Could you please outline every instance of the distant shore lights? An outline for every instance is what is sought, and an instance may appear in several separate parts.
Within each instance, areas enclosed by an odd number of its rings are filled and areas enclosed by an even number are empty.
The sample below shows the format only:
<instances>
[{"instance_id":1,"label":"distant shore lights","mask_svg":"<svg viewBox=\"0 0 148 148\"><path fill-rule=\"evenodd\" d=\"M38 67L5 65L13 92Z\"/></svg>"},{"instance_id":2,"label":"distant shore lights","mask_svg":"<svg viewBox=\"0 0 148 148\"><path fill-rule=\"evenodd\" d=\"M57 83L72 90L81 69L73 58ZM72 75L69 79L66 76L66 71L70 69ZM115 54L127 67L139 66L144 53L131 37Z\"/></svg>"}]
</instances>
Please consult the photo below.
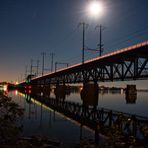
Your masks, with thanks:
<instances>
[{"instance_id":1,"label":"distant shore lights","mask_svg":"<svg viewBox=\"0 0 148 148\"><path fill-rule=\"evenodd\" d=\"M4 84L3 89L5 92L8 90L8 86L6 85L5 86Z\"/></svg>"}]
</instances>

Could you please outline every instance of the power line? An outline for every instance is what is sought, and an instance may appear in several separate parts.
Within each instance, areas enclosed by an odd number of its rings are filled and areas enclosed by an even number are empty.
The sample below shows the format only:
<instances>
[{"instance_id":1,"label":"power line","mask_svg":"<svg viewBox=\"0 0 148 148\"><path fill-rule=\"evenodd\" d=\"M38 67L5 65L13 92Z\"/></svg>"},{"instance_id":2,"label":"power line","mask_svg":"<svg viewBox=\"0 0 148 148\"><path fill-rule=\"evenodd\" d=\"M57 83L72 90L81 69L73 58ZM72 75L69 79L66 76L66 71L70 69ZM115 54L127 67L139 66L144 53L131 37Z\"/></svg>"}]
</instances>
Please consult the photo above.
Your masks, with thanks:
<instances>
[{"instance_id":1,"label":"power line","mask_svg":"<svg viewBox=\"0 0 148 148\"><path fill-rule=\"evenodd\" d=\"M118 24L119 26L122 22L126 22L126 20L130 18L135 16L136 14L137 16L137 12L141 9L148 9L144 7L148 6L145 4L146 2L145 0L143 4L142 2L142 5L138 6L140 5L136 5L136 8L135 6L133 10L135 11L131 11L131 7L128 8L128 11L125 12L124 10L124 15L121 16L123 17L121 17L117 20L112 23L111 21L110 26L117 24L116 25ZM122 39L121 37L121 39L117 38L115 43L110 44L112 45L120 44L127 41L128 41L133 38L135 37L139 37L136 35L140 32L138 31L140 30L136 31L126 36ZM132 23L132 27L133 29L133 25ZM146 32L142 33L145 34L145 33ZM128 39L124 39L127 38L128 37ZM128 28L129 30L129 27ZM141 33L141 30L140 31ZM132 37L129 37L130 36Z\"/></svg>"},{"instance_id":2,"label":"power line","mask_svg":"<svg viewBox=\"0 0 148 148\"><path fill-rule=\"evenodd\" d=\"M67 63L59 62L55 62L55 73L57 69L57 65L66 65L68 68L69 64Z\"/></svg>"},{"instance_id":3,"label":"power line","mask_svg":"<svg viewBox=\"0 0 148 148\"><path fill-rule=\"evenodd\" d=\"M128 35L119 39L117 42L112 43L110 46L116 46L122 44L130 40L132 40L134 38L134 39L143 35L148 32L147 28L148 29L148 27L143 30L138 30L130 34L128 34ZM129 36L127 37L127 36Z\"/></svg>"},{"instance_id":4,"label":"power line","mask_svg":"<svg viewBox=\"0 0 148 148\"><path fill-rule=\"evenodd\" d=\"M113 26L118 23L122 23L123 22L129 18L135 16L136 15L137 17L137 13L141 6L141 9L147 9L147 3L145 0L143 3L142 1L142 5L137 5L139 6L135 7L134 8L131 12L131 6L130 8L126 7L126 8L130 9L129 10L123 13L122 12L122 17L119 17L116 21L112 22L114 21L110 22L110 26L112 26L113 24ZM119 0L118 3L113 3L116 4L120 5L121 9L123 6L123 5ZM115 8L111 8L109 9L113 9ZM130 5L129 3L128 7ZM145 6L146 8L144 8Z\"/></svg>"}]
</instances>

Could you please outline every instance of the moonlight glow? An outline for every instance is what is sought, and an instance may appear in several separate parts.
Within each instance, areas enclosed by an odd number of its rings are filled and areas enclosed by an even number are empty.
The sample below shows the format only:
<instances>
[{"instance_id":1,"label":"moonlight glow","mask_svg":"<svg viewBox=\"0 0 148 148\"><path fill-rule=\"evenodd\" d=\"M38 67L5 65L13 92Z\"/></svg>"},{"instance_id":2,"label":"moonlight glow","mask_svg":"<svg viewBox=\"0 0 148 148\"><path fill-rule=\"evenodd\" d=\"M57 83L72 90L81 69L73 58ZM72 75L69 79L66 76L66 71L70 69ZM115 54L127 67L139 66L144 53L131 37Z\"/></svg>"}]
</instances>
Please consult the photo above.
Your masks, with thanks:
<instances>
[{"instance_id":1,"label":"moonlight glow","mask_svg":"<svg viewBox=\"0 0 148 148\"><path fill-rule=\"evenodd\" d=\"M89 4L88 9L89 13L93 16L97 16L101 14L103 11L103 6L101 2L95 1L93 1Z\"/></svg>"}]
</instances>

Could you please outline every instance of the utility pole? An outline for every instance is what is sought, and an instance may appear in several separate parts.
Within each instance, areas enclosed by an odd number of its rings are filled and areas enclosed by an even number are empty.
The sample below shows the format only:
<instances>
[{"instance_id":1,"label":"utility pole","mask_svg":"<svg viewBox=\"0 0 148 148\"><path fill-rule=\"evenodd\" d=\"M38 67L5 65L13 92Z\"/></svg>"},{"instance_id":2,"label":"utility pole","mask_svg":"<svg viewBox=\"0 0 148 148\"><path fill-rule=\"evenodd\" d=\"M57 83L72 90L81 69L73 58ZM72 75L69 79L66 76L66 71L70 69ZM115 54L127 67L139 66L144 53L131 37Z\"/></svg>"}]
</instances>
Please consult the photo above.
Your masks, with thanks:
<instances>
[{"instance_id":1,"label":"utility pole","mask_svg":"<svg viewBox=\"0 0 148 148\"><path fill-rule=\"evenodd\" d=\"M53 70L53 57L56 55L54 53L50 53L51 57L51 73Z\"/></svg>"},{"instance_id":2,"label":"utility pole","mask_svg":"<svg viewBox=\"0 0 148 148\"><path fill-rule=\"evenodd\" d=\"M57 62L55 62L55 73L57 69Z\"/></svg>"},{"instance_id":3,"label":"utility pole","mask_svg":"<svg viewBox=\"0 0 148 148\"><path fill-rule=\"evenodd\" d=\"M25 80L27 78L28 68L28 66L26 64L25 71Z\"/></svg>"},{"instance_id":4,"label":"utility pole","mask_svg":"<svg viewBox=\"0 0 148 148\"><path fill-rule=\"evenodd\" d=\"M38 76L39 63L39 60L37 60L37 67L36 72L36 76Z\"/></svg>"},{"instance_id":5,"label":"utility pole","mask_svg":"<svg viewBox=\"0 0 148 148\"><path fill-rule=\"evenodd\" d=\"M32 75L32 70L33 64L33 60L31 59L30 71L30 75Z\"/></svg>"},{"instance_id":6,"label":"utility pole","mask_svg":"<svg viewBox=\"0 0 148 148\"><path fill-rule=\"evenodd\" d=\"M82 35L82 64L84 64L84 58L85 54L84 56L85 44L85 30L88 25L89 24L87 24L84 22L83 22L78 25L82 25L82 31L83 29L82 33L83 37Z\"/></svg>"},{"instance_id":7,"label":"utility pole","mask_svg":"<svg viewBox=\"0 0 148 148\"><path fill-rule=\"evenodd\" d=\"M100 29L99 30L100 34L99 33L100 38L98 46L99 46L99 54L101 57L103 50L104 43L103 45L102 42L102 31L106 28L104 26L100 25L95 27Z\"/></svg>"},{"instance_id":8,"label":"utility pole","mask_svg":"<svg viewBox=\"0 0 148 148\"><path fill-rule=\"evenodd\" d=\"M43 56L42 59L42 77L44 74L44 59L46 54L47 53L43 52L40 54Z\"/></svg>"},{"instance_id":9,"label":"utility pole","mask_svg":"<svg viewBox=\"0 0 148 148\"><path fill-rule=\"evenodd\" d=\"M102 54L102 46L103 48L102 41L102 26L100 24L100 45L99 45L100 57Z\"/></svg>"},{"instance_id":10,"label":"utility pole","mask_svg":"<svg viewBox=\"0 0 148 148\"><path fill-rule=\"evenodd\" d=\"M84 56L85 43L84 45L85 41L85 23L84 22L82 23L83 29L83 35L82 48L82 64L84 64L84 58L85 54Z\"/></svg>"}]
</instances>

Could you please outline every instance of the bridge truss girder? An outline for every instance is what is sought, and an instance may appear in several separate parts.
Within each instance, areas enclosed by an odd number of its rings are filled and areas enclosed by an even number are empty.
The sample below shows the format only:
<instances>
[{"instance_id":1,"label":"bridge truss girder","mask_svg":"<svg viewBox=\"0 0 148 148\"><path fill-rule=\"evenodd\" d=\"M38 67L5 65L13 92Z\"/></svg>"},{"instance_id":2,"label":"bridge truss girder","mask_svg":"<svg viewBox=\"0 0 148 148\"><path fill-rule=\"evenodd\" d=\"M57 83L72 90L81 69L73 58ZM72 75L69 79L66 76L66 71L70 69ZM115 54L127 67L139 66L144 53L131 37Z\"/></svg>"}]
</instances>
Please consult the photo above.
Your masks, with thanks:
<instances>
[{"instance_id":1,"label":"bridge truss girder","mask_svg":"<svg viewBox=\"0 0 148 148\"><path fill-rule=\"evenodd\" d=\"M70 72L60 73L59 75L52 77L49 76L49 77L44 78L44 80L37 80L39 81L38 83L50 84L65 83L83 83L91 81L96 82L115 81L137 80L148 78L148 58L139 58L135 57L137 58L133 58L130 60L128 59L120 61L120 63L116 62L101 62L94 65L88 65L87 67L82 65L81 69Z\"/></svg>"}]
</instances>

